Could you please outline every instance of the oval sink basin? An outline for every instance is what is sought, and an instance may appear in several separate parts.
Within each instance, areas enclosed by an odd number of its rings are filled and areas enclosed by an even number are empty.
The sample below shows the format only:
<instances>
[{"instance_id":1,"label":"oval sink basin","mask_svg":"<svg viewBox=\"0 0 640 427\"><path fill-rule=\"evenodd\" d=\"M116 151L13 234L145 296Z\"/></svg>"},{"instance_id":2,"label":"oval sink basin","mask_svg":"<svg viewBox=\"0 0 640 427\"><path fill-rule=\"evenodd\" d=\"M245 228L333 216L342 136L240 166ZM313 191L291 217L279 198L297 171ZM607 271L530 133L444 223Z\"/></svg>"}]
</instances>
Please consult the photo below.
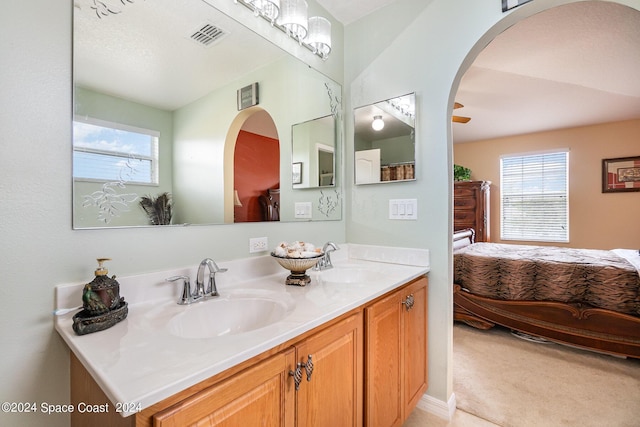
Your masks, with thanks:
<instances>
[{"instance_id":1,"label":"oval sink basin","mask_svg":"<svg viewBox=\"0 0 640 427\"><path fill-rule=\"evenodd\" d=\"M340 267L335 267L331 269L322 271L319 276L320 280L325 283L349 284L356 283L365 283L369 281L375 280L379 273L362 267L350 267L342 266Z\"/></svg>"},{"instance_id":2,"label":"oval sink basin","mask_svg":"<svg viewBox=\"0 0 640 427\"><path fill-rule=\"evenodd\" d=\"M186 307L168 321L167 327L170 334L184 338L210 338L244 333L260 329L283 319L294 309L294 301L281 300L273 298L242 296L207 300Z\"/></svg>"}]
</instances>

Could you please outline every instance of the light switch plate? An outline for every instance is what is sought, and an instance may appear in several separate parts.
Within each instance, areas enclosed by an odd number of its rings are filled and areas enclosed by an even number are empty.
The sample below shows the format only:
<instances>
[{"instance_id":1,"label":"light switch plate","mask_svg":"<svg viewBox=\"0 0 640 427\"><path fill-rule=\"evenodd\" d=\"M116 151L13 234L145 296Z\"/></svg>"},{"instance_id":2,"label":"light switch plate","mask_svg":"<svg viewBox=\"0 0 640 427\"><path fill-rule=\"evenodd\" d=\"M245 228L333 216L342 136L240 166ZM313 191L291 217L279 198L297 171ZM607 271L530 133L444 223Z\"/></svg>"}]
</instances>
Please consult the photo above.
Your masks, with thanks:
<instances>
[{"instance_id":1,"label":"light switch plate","mask_svg":"<svg viewBox=\"0 0 640 427\"><path fill-rule=\"evenodd\" d=\"M312 219L312 202L296 202L294 205L294 218L299 219Z\"/></svg>"},{"instance_id":2,"label":"light switch plate","mask_svg":"<svg viewBox=\"0 0 640 427\"><path fill-rule=\"evenodd\" d=\"M417 213L417 199L389 199L389 219L408 220L417 220L418 216Z\"/></svg>"}]
</instances>

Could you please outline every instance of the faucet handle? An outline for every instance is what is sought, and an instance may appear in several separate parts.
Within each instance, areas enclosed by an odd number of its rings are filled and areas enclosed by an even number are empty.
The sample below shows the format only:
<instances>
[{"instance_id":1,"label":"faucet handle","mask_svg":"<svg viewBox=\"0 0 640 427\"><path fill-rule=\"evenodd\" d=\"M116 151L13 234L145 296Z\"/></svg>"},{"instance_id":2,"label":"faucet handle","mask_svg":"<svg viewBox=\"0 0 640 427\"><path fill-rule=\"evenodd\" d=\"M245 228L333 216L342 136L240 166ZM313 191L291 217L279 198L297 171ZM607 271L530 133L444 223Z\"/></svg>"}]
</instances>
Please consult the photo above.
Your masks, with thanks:
<instances>
[{"instance_id":1,"label":"faucet handle","mask_svg":"<svg viewBox=\"0 0 640 427\"><path fill-rule=\"evenodd\" d=\"M177 276L172 276L166 279L167 282L174 282L179 280L183 280L183 289L182 294L179 300L178 299L178 304L182 305L186 305L191 303L194 299L193 294L192 296L191 289L190 280L188 276L179 275Z\"/></svg>"},{"instance_id":2,"label":"faucet handle","mask_svg":"<svg viewBox=\"0 0 640 427\"><path fill-rule=\"evenodd\" d=\"M216 268L210 272L209 277L207 288L205 294L208 297L212 297L219 296L216 283L216 276L215 278L216 273L223 273L229 270L226 268L218 268L217 264L214 263Z\"/></svg>"}]
</instances>

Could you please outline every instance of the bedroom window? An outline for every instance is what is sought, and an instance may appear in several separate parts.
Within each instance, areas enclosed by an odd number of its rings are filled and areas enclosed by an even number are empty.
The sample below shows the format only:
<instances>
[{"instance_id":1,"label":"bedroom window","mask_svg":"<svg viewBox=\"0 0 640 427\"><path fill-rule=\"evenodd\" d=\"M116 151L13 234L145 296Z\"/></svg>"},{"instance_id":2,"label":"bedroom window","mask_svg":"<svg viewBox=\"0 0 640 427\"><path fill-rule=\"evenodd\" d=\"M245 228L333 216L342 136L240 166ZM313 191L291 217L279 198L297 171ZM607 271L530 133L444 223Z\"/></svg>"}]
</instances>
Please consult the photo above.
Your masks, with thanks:
<instances>
[{"instance_id":1,"label":"bedroom window","mask_svg":"<svg viewBox=\"0 0 640 427\"><path fill-rule=\"evenodd\" d=\"M73 176L75 180L106 182L112 181L126 183L158 185L158 148L159 132L125 125L92 119L88 120L80 120L76 118L73 123Z\"/></svg>"},{"instance_id":2,"label":"bedroom window","mask_svg":"<svg viewBox=\"0 0 640 427\"><path fill-rule=\"evenodd\" d=\"M568 242L568 151L525 155L502 156L501 161L501 240L539 241L550 242Z\"/></svg>"}]
</instances>

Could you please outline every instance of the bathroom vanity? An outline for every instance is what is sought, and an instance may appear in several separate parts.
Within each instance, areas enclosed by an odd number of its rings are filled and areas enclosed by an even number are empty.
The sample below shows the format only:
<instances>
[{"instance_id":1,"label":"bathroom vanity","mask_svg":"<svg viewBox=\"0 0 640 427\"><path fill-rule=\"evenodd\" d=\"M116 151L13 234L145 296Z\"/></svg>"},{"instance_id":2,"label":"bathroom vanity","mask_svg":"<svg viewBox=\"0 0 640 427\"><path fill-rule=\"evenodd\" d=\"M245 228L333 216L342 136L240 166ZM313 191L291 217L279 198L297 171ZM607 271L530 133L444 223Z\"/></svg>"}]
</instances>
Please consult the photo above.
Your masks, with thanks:
<instances>
[{"instance_id":1,"label":"bathroom vanity","mask_svg":"<svg viewBox=\"0 0 640 427\"><path fill-rule=\"evenodd\" d=\"M129 295L130 313L126 320L108 330L84 336L74 335L70 324L72 313L56 316L56 329L71 348L71 403L75 406L86 403L110 405L108 413L72 412L72 425L157 426L205 425L360 426L401 425L427 388L427 339L428 251L421 250L345 245L343 249L334 253L334 269L310 273L313 282L304 287L283 285L287 272L266 256L224 263L229 270L217 280L222 303L212 300L185 307L176 304L176 287L157 282L167 272L120 279L122 296ZM234 304L243 298L247 300L284 299L281 317L245 330L202 337L197 324L186 332L175 328L175 319L185 317L185 310L202 310L212 303L211 309ZM75 284L56 288L57 309L69 305ZM148 300L148 292L160 293L157 299ZM220 322L232 314L220 313ZM171 271L180 274L189 275L190 271ZM248 308L242 315L252 316Z\"/></svg>"}]
</instances>

